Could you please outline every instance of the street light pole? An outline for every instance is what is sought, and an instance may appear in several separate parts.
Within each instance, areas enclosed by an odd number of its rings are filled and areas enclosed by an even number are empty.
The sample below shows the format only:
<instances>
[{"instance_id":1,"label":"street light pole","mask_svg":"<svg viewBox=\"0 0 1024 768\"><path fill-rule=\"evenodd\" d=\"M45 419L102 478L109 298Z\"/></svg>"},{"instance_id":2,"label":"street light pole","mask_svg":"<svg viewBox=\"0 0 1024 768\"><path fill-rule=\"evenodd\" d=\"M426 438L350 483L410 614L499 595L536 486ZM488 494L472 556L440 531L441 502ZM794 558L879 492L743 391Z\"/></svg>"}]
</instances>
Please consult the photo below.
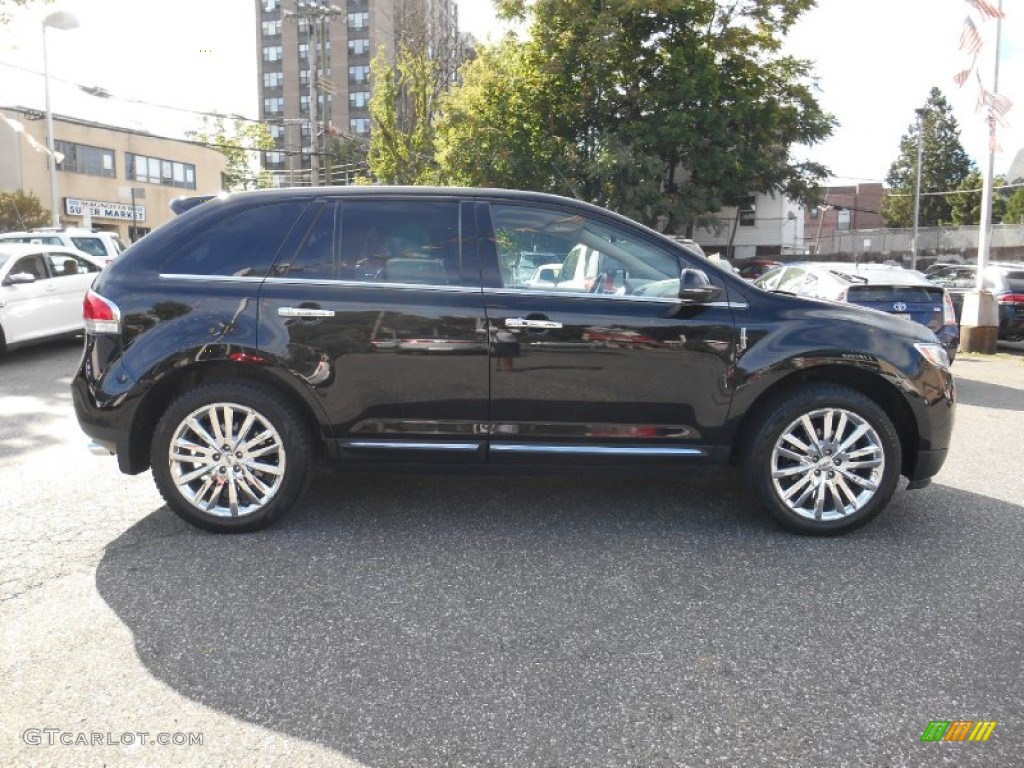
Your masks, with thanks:
<instances>
[{"instance_id":1,"label":"street light pole","mask_svg":"<svg viewBox=\"0 0 1024 768\"><path fill-rule=\"evenodd\" d=\"M80 26L75 16L63 11L57 11L46 16L42 23L44 67L44 85L47 141L51 207L51 219L52 227L60 228L60 218L58 202L54 132L49 89L47 38L46 31L48 27L64 30L72 29Z\"/></svg>"}]
</instances>

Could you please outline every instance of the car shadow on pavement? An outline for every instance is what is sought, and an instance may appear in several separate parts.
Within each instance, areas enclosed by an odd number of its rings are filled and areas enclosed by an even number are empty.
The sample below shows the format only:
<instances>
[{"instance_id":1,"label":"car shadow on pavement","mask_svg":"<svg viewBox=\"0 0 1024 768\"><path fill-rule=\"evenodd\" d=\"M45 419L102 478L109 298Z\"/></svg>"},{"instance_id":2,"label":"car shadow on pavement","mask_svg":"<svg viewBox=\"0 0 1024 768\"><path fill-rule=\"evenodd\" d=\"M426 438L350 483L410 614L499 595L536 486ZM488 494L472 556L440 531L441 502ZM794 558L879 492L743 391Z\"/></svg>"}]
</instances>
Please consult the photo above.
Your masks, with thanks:
<instances>
[{"instance_id":1,"label":"car shadow on pavement","mask_svg":"<svg viewBox=\"0 0 1024 768\"><path fill-rule=\"evenodd\" d=\"M858 754L868 764L889 763L880 756L910 755L929 716L980 713L1006 718L1007 670L1019 663L1020 602L982 626L976 619L977 600L994 600L989 580L1016 574L1005 593L1012 602L1022 573L1016 544L1024 531L1024 508L942 486L898 494L883 515L861 531L831 540L781 533L738 489L735 474L705 480L589 478L497 478L381 475L323 478L290 517L262 533L230 536L200 533L161 507L108 545L96 575L99 593L133 635L138 658L150 673L175 691L221 713L327 747L372 766L702 764L705 759L742 764L756 734L756 752L790 764L829 764L828 755Z\"/></svg>"},{"instance_id":2,"label":"car shadow on pavement","mask_svg":"<svg viewBox=\"0 0 1024 768\"><path fill-rule=\"evenodd\" d=\"M957 400L960 404L1015 411L1024 411L1024 399L1021 395L1021 389L1012 387L975 380L961 376L956 379ZM1020 373L1024 379L1024 367Z\"/></svg>"}]
</instances>

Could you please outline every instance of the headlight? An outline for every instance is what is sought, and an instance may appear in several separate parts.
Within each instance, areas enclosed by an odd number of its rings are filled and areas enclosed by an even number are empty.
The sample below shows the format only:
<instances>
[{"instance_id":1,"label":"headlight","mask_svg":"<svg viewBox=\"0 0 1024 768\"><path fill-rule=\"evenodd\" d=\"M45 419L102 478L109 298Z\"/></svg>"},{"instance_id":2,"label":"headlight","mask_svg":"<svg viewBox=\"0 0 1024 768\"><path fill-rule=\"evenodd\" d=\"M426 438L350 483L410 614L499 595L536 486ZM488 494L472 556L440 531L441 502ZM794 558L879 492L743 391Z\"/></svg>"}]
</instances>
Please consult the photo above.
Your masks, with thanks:
<instances>
[{"instance_id":1,"label":"headlight","mask_svg":"<svg viewBox=\"0 0 1024 768\"><path fill-rule=\"evenodd\" d=\"M924 358L937 368L949 369L950 365L946 351L942 345L938 343L916 343L914 345Z\"/></svg>"}]
</instances>

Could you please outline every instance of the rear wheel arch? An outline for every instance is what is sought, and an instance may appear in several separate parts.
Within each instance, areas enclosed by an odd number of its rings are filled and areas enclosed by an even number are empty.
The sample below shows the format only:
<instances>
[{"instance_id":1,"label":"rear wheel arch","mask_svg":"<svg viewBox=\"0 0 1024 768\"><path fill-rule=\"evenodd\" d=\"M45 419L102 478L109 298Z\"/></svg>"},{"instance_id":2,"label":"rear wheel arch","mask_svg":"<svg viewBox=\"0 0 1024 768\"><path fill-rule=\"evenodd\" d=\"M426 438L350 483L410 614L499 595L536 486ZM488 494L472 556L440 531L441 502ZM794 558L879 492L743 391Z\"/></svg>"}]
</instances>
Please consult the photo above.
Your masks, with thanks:
<instances>
[{"instance_id":1,"label":"rear wheel arch","mask_svg":"<svg viewBox=\"0 0 1024 768\"><path fill-rule=\"evenodd\" d=\"M226 361L200 363L174 372L164 377L148 391L134 416L129 434L127 462L122 462L122 470L130 474L139 474L151 466L150 451L153 433L160 418L170 405L184 393L209 383L225 381L243 381L259 385L289 403L300 416L309 434L318 438L322 433L323 420L318 412L319 406L311 402L298 391L298 387L287 382L284 376L267 367ZM320 459L321 441L316 439L316 458Z\"/></svg>"},{"instance_id":2,"label":"rear wheel arch","mask_svg":"<svg viewBox=\"0 0 1024 768\"><path fill-rule=\"evenodd\" d=\"M739 464L744 446L748 443L767 412L780 402L802 387L819 384L834 384L856 391L878 404L892 422L899 436L902 450L901 463L901 474L912 475L919 445L919 437L912 411L895 386L878 374L852 365L824 365L796 372L775 383L761 393L743 417L734 437L730 457L730 463Z\"/></svg>"}]
</instances>

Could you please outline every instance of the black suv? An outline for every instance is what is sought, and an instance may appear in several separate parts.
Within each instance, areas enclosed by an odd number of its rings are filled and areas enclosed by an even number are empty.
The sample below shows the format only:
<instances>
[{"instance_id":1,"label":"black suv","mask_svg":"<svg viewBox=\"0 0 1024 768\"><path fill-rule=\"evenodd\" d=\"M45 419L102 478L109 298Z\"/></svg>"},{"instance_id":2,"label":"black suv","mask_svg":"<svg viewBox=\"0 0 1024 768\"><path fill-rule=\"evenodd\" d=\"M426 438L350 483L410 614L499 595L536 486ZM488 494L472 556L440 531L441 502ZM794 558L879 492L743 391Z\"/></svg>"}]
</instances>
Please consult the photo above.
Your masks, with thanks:
<instances>
[{"instance_id":1,"label":"black suv","mask_svg":"<svg viewBox=\"0 0 1024 768\"><path fill-rule=\"evenodd\" d=\"M348 466L430 464L436 467L659 466L671 469L706 463L737 463L756 498L785 526L801 533L832 534L856 528L874 517L890 499L902 473L913 488L925 486L945 460L954 418L954 388L945 353L931 331L915 323L857 307L765 293L658 233L598 207L549 195L482 189L353 187L262 191L227 196L198 205L137 242L99 276L85 300L86 348L72 388L78 420L97 452L115 452L122 472L139 473L149 468L169 507L193 524L216 531L247 531L266 526L298 501L318 460ZM537 287L514 266L533 256L588 265Z\"/></svg>"}]
</instances>

